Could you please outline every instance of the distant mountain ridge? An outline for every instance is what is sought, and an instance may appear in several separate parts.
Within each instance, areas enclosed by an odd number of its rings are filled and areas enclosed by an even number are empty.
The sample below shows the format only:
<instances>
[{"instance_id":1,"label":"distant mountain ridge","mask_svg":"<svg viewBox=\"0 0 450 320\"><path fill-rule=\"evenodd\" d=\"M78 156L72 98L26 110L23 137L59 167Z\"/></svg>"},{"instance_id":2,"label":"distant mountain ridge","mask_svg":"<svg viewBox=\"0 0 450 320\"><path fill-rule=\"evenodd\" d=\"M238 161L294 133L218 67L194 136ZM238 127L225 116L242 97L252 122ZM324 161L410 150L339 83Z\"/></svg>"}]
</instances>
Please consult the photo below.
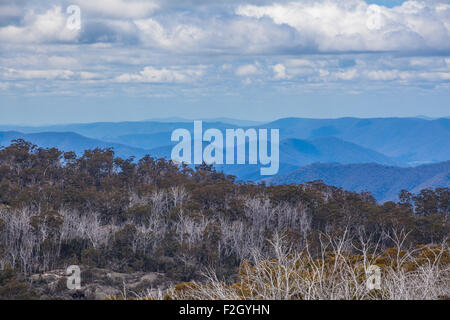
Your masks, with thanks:
<instances>
[{"instance_id":1,"label":"distant mountain ridge","mask_svg":"<svg viewBox=\"0 0 450 320\"><path fill-rule=\"evenodd\" d=\"M412 165L445 161L450 159L450 119L446 118L432 119L410 118L372 118L366 119L358 118L318 119L290 118L286 118L267 123L250 126L257 128L269 128L280 129L280 140L292 138L303 140L310 140L328 137L334 137L377 152L395 160L404 165ZM163 122L153 121L131 122L111 122L47 126L40 127L0 126L0 131L17 131L27 133L50 132L74 132L89 138L118 143L128 144L127 140L134 141L133 147L145 149L170 145L170 141L158 141L154 144L144 141L145 135L159 135L166 140L172 131L178 128L192 128L193 122L186 120L186 122ZM227 123L221 121L233 121L233 119L219 118L220 121L204 121L204 128L233 128L246 126L242 123L238 124Z\"/></svg>"},{"instance_id":2,"label":"distant mountain ridge","mask_svg":"<svg viewBox=\"0 0 450 320\"><path fill-rule=\"evenodd\" d=\"M9 145L13 139L23 139L31 142L43 147L56 147L66 151L74 151L80 155L85 149L100 148L114 148L118 156L123 157L131 157L129 156L141 157L147 154L156 157L170 158L172 148L177 142L170 142L170 133L158 133L146 135L134 135L122 136L118 140L123 143L111 142L88 138L73 132L46 132L25 134L20 132L10 131L6 132L0 132L0 145ZM377 162L387 164L395 164L395 161L379 153L339 139L331 137L312 140L286 139L280 142L280 162L296 167L307 165L318 161L325 162L354 163L361 162ZM136 147L143 146L143 148Z\"/></svg>"},{"instance_id":3,"label":"distant mountain ridge","mask_svg":"<svg viewBox=\"0 0 450 320\"><path fill-rule=\"evenodd\" d=\"M343 164L375 162L385 164L398 164L396 161L380 153L343 140L335 137L315 138L317 139L303 140L291 138L280 141L280 161L294 165L301 166L307 165L316 162L334 162Z\"/></svg>"},{"instance_id":4,"label":"distant mountain ridge","mask_svg":"<svg viewBox=\"0 0 450 320\"><path fill-rule=\"evenodd\" d=\"M378 199L385 200L396 196L400 187L410 190L441 185L448 185L450 178L446 164L450 158L450 119L392 118L362 119L358 118L318 119L284 118L269 123L249 126L256 129L280 129L280 166L279 175L266 180L275 183L296 183L319 179L331 184L355 191L371 190ZM183 128L193 131L193 121L179 122L185 119L171 119L176 122L166 122L162 121L122 122L115 123L110 122L33 127L0 126L0 146L9 145L13 139L23 139L43 147L56 147L64 151L74 151L80 155L87 149L102 148L113 148L117 156L124 158L132 156L138 159L148 154L153 157L169 158L175 142L170 141L172 130ZM260 181L269 177L260 176L259 165L220 165L217 169L236 176L242 180ZM219 121L215 122L203 121L203 129L216 128L223 132L227 129L246 127L238 122L232 124ZM431 167L421 165L431 163ZM212 120L227 120L226 118Z\"/></svg>"},{"instance_id":5,"label":"distant mountain ridge","mask_svg":"<svg viewBox=\"0 0 450 320\"><path fill-rule=\"evenodd\" d=\"M408 190L412 192L417 192L423 189L431 187L450 187L450 161L407 168L388 166L373 163L365 164L347 164L349 165L316 163L296 170L288 173L279 175L272 178L265 179L266 182L276 184L299 184L315 180L321 180L327 184L336 186L348 190L360 192L363 191L369 191L381 202L391 200L395 200L402 189Z\"/></svg>"},{"instance_id":6,"label":"distant mountain ridge","mask_svg":"<svg viewBox=\"0 0 450 320\"><path fill-rule=\"evenodd\" d=\"M379 118L367 119L351 118L329 119L313 119L285 118L263 125L267 128L280 128L280 134L283 138L310 139L325 137L335 137L381 153L405 164L435 162L450 160L450 119L441 118L436 120L426 120L415 118Z\"/></svg>"},{"instance_id":7,"label":"distant mountain ridge","mask_svg":"<svg viewBox=\"0 0 450 320\"><path fill-rule=\"evenodd\" d=\"M228 118L224 117L221 117L217 118L196 118L195 120L203 120L201 121L208 122L218 122L230 124L232 125L245 127L261 125L262 124L266 122L262 121L258 121L238 119ZM180 122L185 123L195 121L193 120L195 119L189 119L177 117L171 117L167 118L154 118L146 120L146 121L155 122L173 122L178 123Z\"/></svg>"}]
</instances>

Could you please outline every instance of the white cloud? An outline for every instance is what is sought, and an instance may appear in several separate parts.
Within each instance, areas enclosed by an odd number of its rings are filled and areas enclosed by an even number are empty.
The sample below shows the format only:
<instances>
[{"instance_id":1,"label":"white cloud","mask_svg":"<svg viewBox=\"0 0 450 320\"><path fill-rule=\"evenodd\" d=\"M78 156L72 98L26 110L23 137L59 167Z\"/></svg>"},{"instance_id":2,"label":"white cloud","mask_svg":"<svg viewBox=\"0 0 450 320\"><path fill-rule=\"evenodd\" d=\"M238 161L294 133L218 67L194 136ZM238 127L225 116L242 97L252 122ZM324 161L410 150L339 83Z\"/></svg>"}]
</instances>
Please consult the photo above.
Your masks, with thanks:
<instances>
[{"instance_id":1,"label":"white cloud","mask_svg":"<svg viewBox=\"0 0 450 320\"><path fill-rule=\"evenodd\" d=\"M450 80L450 72L422 72L418 74L419 77L426 80L433 81L446 80Z\"/></svg>"},{"instance_id":2,"label":"white cloud","mask_svg":"<svg viewBox=\"0 0 450 320\"><path fill-rule=\"evenodd\" d=\"M400 80L407 80L413 77L412 73L404 71L394 70L375 70L367 72L367 75L370 80L383 81L390 81L399 79Z\"/></svg>"},{"instance_id":3,"label":"white cloud","mask_svg":"<svg viewBox=\"0 0 450 320\"><path fill-rule=\"evenodd\" d=\"M135 19L146 17L153 13L159 6L158 4L153 1L149 0L144 1L134 0L86 0L71 0L76 4L80 6L83 12L92 13L107 17L119 18L124 19L130 18Z\"/></svg>"},{"instance_id":4,"label":"white cloud","mask_svg":"<svg viewBox=\"0 0 450 320\"><path fill-rule=\"evenodd\" d=\"M210 4L183 6L183 11L175 10L175 2L169 6L158 0L151 1L135 0L74 0L73 3L81 7L83 34L90 41L134 42L137 38L145 46L164 49L177 53L183 52L232 53L268 53L272 54L289 50L295 52L375 51L450 50L450 5L436 1L407 1L400 6L389 8L383 6L371 5L362 0L311 0L287 2L282 1L267 5L237 5L241 1L236 1L231 5L236 5L235 15L228 15L229 5ZM31 6L23 8L24 15L20 24L12 24L0 28L0 41L30 43L29 42L78 41L80 34L65 28L67 17L65 10L60 5L43 12ZM379 28L370 27L371 23L380 24ZM210 5L211 15L207 14ZM8 9L16 14L16 10Z\"/></svg>"},{"instance_id":5,"label":"white cloud","mask_svg":"<svg viewBox=\"0 0 450 320\"><path fill-rule=\"evenodd\" d=\"M336 73L336 77L339 79L349 81L347 80L352 80L356 78L358 75L358 71L355 69L349 69L351 70L343 71Z\"/></svg>"},{"instance_id":6,"label":"white cloud","mask_svg":"<svg viewBox=\"0 0 450 320\"><path fill-rule=\"evenodd\" d=\"M232 65L227 63L228 64L223 64L220 68L221 70L226 71L230 70L232 69Z\"/></svg>"},{"instance_id":7,"label":"white cloud","mask_svg":"<svg viewBox=\"0 0 450 320\"><path fill-rule=\"evenodd\" d=\"M10 68L1 74L3 78L9 80L24 80L43 79L47 80L58 79L64 79L66 80L71 78L76 74L70 70L19 70Z\"/></svg>"},{"instance_id":8,"label":"white cloud","mask_svg":"<svg viewBox=\"0 0 450 320\"><path fill-rule=\"evenodd\" d=\"M68 56L50 56L45 60L47 60L49 65L57 68L73 66L78 65L78 61L76 58Z\"/></svg>"},{"instance_id":9,"label":"white cloud","mask_svg":"<svg viewBox=\"0 0 450 320\"><path fill-rule=\"evenodd\" d=\"M43 13L37 13L33 10L28 10L23 19L25 25L21 26L9 25L4 27L0 27L0 41L16 43L56 42L54 41L66 42L78 40L79 31L70 29L66 27L68 17L62 10L61 6L54 6L53 8L48 10Z\"/></svg>"},{"instance_id":10,"label":"white cloud","mask_svg":"<svg viewBox=\"0 0 450 320\"><path fill-rule=\"evenodd\" d=\"M255 19L268 18L278 25L287 25L293 28L298 32L300 40L299 44L307 47L312 44L316 49L323 52L332 51L361 51L435 49L450 49L450 30L449 25L450 7L434 2L416 1L408 1L399 6L389 8L382 6L370 6L363 0L321 0L319 1L302 1L274 4L265 6L245 5L237 7L236 14Z\"/></svg>"},{"instance_id":11,"label":"white cloud","mask_svg":"<svg viewBox=\"0 0 450 320\"><path fill-rule=\"evenodd\" d=\"M162 24L151 18L143 19L135 20L134 23L137 27L139 33L139 37L144 45L155 47L159 47L175 51L184 51L193 48L198 50L199 43L210 35L205 29L191 24L186 24L180 23L171 28L163 26Z\"/></svg>"},{"instance_id":12,"label":"white cloud","mask_svg":"<svg viewBox=\"0 0 450 320\"><path fill-rule=\"evenodd\" d=\"M361 0L307 0L285 1L234 0L225 4L218 1L197 3L188 6L175 1L113 0L74 0L69 2L81 6L82 32L74 32L66 28L67 13L63 2L50 1L43 6L29 0L22 0L20 10L17 4L0 5L0 80L19 80L2 85L3 90L16 90L16 84L22 83L31 91L63 86L62 91L78 82L82 86L98 82L88 90L94 91L101 87L114 92L117 87L128 92L148 89L148 86L125 85L129 83L191 83L200 79L208 79L208 89L230 93L229 88L238 84L257 84L261 86L287 88L354 86L356 80L361 86L374 87L405 85L433 88L448 82L450 70L450 6L444 1L408 1L396 7L372 6ZM176 85L167 90L185 90L188 86ZM369 20L375 11L381 15L379 19ZM369 22L380 22L379 28L372 28ZM111 82L124 84L110 87ZM33 87L25 80L33 80ZM287 80L279 83L271 80Z\"/></svg>"},{"instance_id":13,"label":"white cloud","mask_svg":"<svg viewBox=\"0 0 450 320\"><path fill-rule=\"evenodd\" d=\"M292 67L313 67L315 66L315 62L307 59L290 59L288 60L287 61L287 65L291 66Z\"/></svg>"},{"instance_id":14,"label":"white cloud","mask_svg":"<svg viewBox=\"0 0 450 320\"><path fill-rule=\"evenodd\" d=\"M179 68L175 67L167 68L157 68L149 66L143 69L143 70L136 74L123 74L119 76L114 80L117 82L136 82L159 83L177 83L190 82L201 77L204 73L205 66L200 66L184 69Z\"/></svg>"},{"instance_id":15,"label":"white cloud","mask_svg":"<svg viewBox=\"0 0 450 320\"><path fill-rule=\"evenodd\" d=\"M236 75L243 77L245 76L249 76L261 74L263 72L260 70L260 66L259 63L254 63L256 64L248 64L240 66L236 69Z\"/></svg>"},{"instance_id":16,"label":"white cloud","mask_svg":"<svg viewBox=\"0 0 450 320\"><path fill-rule=\"evenodd\" d=\"M277 64L273 66L272 65L272 69L275 74L274 78L278 80L288 79L289 77L286 73L286 67L282 64Z\"/></svg>"},{"instance_id":17,"label":"white cloud","mask_svg":"<svg viewBox=\"0 0 450 320\"><path fill-rule=\"evenodd\" d=\"M64 69L22 69L6 68L0 75L2 79L9 80L16 80L20 81L33 80L77 80L75 79L85 80L102 79L106 77L103 74L94 72L84 71L75 71Z\"/></svg>"},{"instance_id":18,"label":"white cloud","mask_svg":"<svg viewBox=\"0 0 450 320\"><path fill-rule=\"evenodd\" d=\"M322 69L317 70L319 71L319 75L322 79L323 78L327 77L330 73L328 70Z\"/></svg>"},{"instance_id":19,"label":"white cloud","mask_svg":"<svg viewBox=\"0 0 450 320\"><path fill-rule=\"evenodd\" d=\"M99 73L96 73L92 72L82 71L83 72L79 72L79 77L83 80L101 79L105 76Z\"/></svg>"}]
</instances>

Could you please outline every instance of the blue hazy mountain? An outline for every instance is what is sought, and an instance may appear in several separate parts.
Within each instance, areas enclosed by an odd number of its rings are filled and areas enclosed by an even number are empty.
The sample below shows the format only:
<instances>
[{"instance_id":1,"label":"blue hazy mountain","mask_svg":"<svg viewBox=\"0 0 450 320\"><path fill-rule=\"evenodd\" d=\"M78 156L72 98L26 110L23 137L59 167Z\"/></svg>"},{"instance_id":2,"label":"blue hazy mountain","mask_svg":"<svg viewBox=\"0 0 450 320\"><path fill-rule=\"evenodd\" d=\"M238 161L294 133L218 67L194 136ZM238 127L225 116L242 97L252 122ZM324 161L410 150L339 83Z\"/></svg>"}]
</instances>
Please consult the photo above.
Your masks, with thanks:
<instances>
[{"instance_id":1,"label":"blue hazy mountain","mask_svg":"<svg viewBox=\"0 0 450 320\"><path fill-rule=\"evenodd\" d=\"M418 192L423 189L431 187L450 187L450 161L438 163L406 168L382 165L373 163L365 164L350 164L346 165L317 163L303 167L292 172L265 179L268 183L279 184L301 184L309 181L320 180L327 184L336 186L348 190L360 192L363 191L369 191L381 202L391 200L395 200L402 189L408 190L411 192Z\"/></svg>"},{"instance_id":2,"label":"blue hazy mountain","mask_svg":"<svg viewBox=\"0 0 450 320\"><path fill-rule=\"evenodd\" d=\"M416 118L381 118L367 119L351 118L329 119L313 119L285 118L260 126L266 128L279 128L281 137L285 138L308 139L313 139L325 137L335 137L358 145L373 150L404 163L412 164L445 161L450 159L450 119L443 118L434 120L427 120Z\"/></svg>"},{"instance_id":3,"label":"blue hazy mountain","mask_svg":"<svg viewBox=\"0 0 450 320\"><path fill-rule=\"evenodd\" d=\"M422 176L419 171L431 172L426 165L404 170L393 166L419 165L425 163L434 163L440 168L440 162L450 160L450 119L388 118L361 119L357 118L318 119L286 118L257 126L250 127L280 129L280 167L279 176L272 178L274 182L280 183L319 179L355 191L370 190L380 199L390 199L395 196L400 187L411 190L420 186L430 186L448 183L449 177L444 170ZM0 145L8 145L12 139L22 138L43 147L56 147L65 151L74 151L80 154L86 149L112 147L119 157L135 156L137 159L147 154L152 156L169 158L174 144L170 140L171 132L178 128L185 128L192 132L194 122L181 119L171 119L175 122L160 122L156 121L78 124L36 127L0 126L0 130L14 130L15 132L0 132ZM236 175L239 179L257 181L263 178L259 174L259 166L242 165L224 166L217 169ZM244 127L245 122L232 124L219 121L203 123L203 129L215 128L223 131L228 128ZM310 165L317 162L322 163L320 167Z\"/></svg>"},{"instance_id":4,"label":"blue hazy mountain","mask_svg":"<svg viewBox=\"0 0 450 320\"><path fill-rule=\"evenodd\" d=\"M316 162L328 162L345 164L356 163L364 163L373 162L383 164L398 164L398 162L380 153L340 139L333 137L325 137L308 140L292 139L285 139L280 142L280 161L297 166L304 166Z\"/></svg>"},{"instance_id":5,"label":"blue hazy mountain","mask_svg":"<svg viewBox=\"0 0 450 320\"><path fill-rule=\"evenodd\" d=\"M181 126L181 127L192 126L192 122L186 123L174 123L152 122L98 122L100 123L78 124L57 125L36 127L12 126L0 126L0 131L16 131L26 133L55 132L72 132L86 137L95 139L106 140L125 135L136 134L153 134L163 132L171 132Z\"/></svg>"},{"instance_id":6,"label":"blue hazy mountain","mask_svg":"<svg viewBox=\"0 0 450 320\"><path fill-rule=\"evenodd\" d=\"M244 127L257 126L262 124L266 122L263 121L259 121L247 120L228 118L224 117L219 117L221 118L199 118L194 120L202 120L205 122L211 122L215 123L219 122L227 124L230 124L234 126ZM158 118L148 119L147 121L165 122L186 123L191 123L194 121L191 119L189 119L177 117L170 117L168 118Z\"/></svg>"},{"instance_id":7,"label":"blue hazy mountain","mask_svg":"<svg viewBox=\"0 0 450 320\"><path fill-rule=\"evenodd\" d=\"M218 122L226 124L230 124L234 126L241 127L253 127L264 124L266 122L261 121L243 120L223 117L221 118L208 118L203 120L208 123L213 122Z\"/></svg>"},{"instance_id":8,"label":"blue hazy mountain","mask_svg":"<svg viewBox=\"0 0 450 320\"><path fill-rule=\"evenodd\" d=\"M179 128L184 128L193 129L193 121L186 120L188 122L163 122L153 121L131 122L102 122L83 124L51 125L52 126L10 126L0 125L0 131L16 131L26 133L53 132L73 132L89 138L104 140L114 140L124 136L135 135L150 135L158 133L170 133ZM218 122L204 122L203 125L204 129L212 128L223 129L236 127L235 125ZM171 141L169 138L166 143Z\"/></svg>"},{"instance_id":9,"label":"blue hazy mountain","mask_svg":"<svg viewBox=\"0 0 450 320\"><path fill-rule=\"evenodd\" d=\"M279 147L280 155L280 162L300 167L306 165L316 162L336 162L344 164L351 163L374 162L385 164L396 164L396 161L375 151L333 137L308 140L292 139L287 139L280 141ZM176 142L172 142L171 145L163 146L159 146L150 150L150 153L160 156L169 157L172 149ZM249 142L247 141L245 147L248 154ZM205 141L204 146L209 145ZM226 155L226 151L224 151L224 156Z\"/></svg>"},{"instance_id":10,"label":"blue hazy mountain","mask_svg":"<svg viewBox=\"0 0 450 320\"><path fill-rule=\"evenodd\" d=\"M171 136L172 132L158 132L160 133L146 134L135 134L123 135L116 137L109 137L108 141L122 144L126 144L133 147L139 148L150 149L154 149L171 145Z\"/></svg>"},{"instance_id":11,"label":"blue hazy mountain","mask_svg":"<svg viewBox=\"0 0 450 320\"><path fill-rule=\"evenodd\" d=\"M37 146L45 148L50 148L54 147L66 152L71 151L76 152L79 156L83 154L84 151L88 149L102 148L104 149L112 147L117 157L127 158L134 155L137 158L141 158L148 154L148 151L142 149L136 148L121 144L111 143L84 137L78 134L70 132L47 132L27 134L19 132L9 131L7 132L0 132L0 146L6 146L10 145L12 140L18 139L22 139L37 145Z\"/></svg>"},{"instance_id":12,"label":"blue hazy mountain","mask_svg":"<svg viewBox=\"0 0 450 320\"><path fill-rule=\"evenodd\" d=\"M85 137L75 133L67 132L58 132L26 133L11 132L0 133L0 144L5 146L10 144L11 140L20 138L29 141L42 147L56 147L64 151L74 151L80 155L85 149L100 148L113 148L118 156L123 157L135 156L139 158L147 154L157 158L170 158L172 149L176 142L170 142L170 132L145 135L134 135L122 136L115 142L104 141ZM316 162L336 162L343 163L376 162L386 164L395 164L395 161L379 153L342 140L337 138L320 138L311 140L285 139L280 142L280 161L284 172ZM225 166L223 170L232 172L242 179L250 178L255 179L254 172L259 171L259 166ZM249 150L247 141L246 150Z\"/></svg>"},{"instance_id":13,"label":"blue hazy mountain","mask_svg":"<svg viewBox=\"0 0 450 320\"><path fill-rule=\"evenodd\" d=\"M370 144L395 154L395 145L406 154L414 154L409 158L419 162L428 159L437 161L442 158L450 159L448 141L441 137L448 137L449 128L447 119L430 120L406 119L412 129L400 128L396 130L391 126L399 119L359 119L348 118L331 120L297 119L283 119L260 127L265 128L280 128L280 136L298 136L307 138L288 138L280 141L280 168L278 176L272 177L267 180L273 183L300 183L319 179L327 183L355 191L369 190L381 201L394 199L401 189L413 191L428 187L450 186L450 161L410 168L393 167L402 164L401 157L392 157L361 145ZM113 148L117 156L124 158L133 156L138 159L147 154L156 158L169 158L174 142L170 142L171 128L185 128L192 131L192 123L151 123L150 127L143 123L105 123L85 125L71 125L76 128L100 135L110 135L112 141L90 138L74 132L48 132L26 133L14 131L0 132L0 146L7 146L15 139L24 139L42 147L55 147L64 151L74 151L80 156L86 149L103 148ZM265 177L260 176L260 167L256 165L221 165L217 169L236 176L241 180L258 181ZM231 125L218 122L204 124L203 128L219 128L223 131ZM365 133L363 128L374 131L374 122L380 122L378 128L385 128L379 132L374 132L375 138ZM397 142L390 141L389 136L410 146L406 147ZM142 133L120 134L131 132L137 128ZM426 157L416 158L421 153L429 152ZM415 139L428 146L417 145Z\"/></svg>"},{"instance_id":14,"label":"blue hazy mountain","mask_svg":"<svg viewBox=\"0 0 450 320\"><path fill-rule=\"evenodd\" d=\"M334 137L377 152L406 165L412 165L450 160L450 119L444 118L431 120L418 118L383 118L363 119L357 118L319 119L285 118L255 127L280 129L280 140L288 139L311 140L328 137ZM177 118L175 122L144 121L140 122L109 122L85 124L77 124L35 127L0 126L0 131L17 131L27 133L50 132L74 132L86 137L123 144L130 144L136 148L149 149L161 147L167 144L169 134L177 128L192 128L192 121L178 122L185 120ZM249 123L233 124L225 122L234 120L220 118L223 122L204 122L204 129L214 127L219 129L232 128L243 126Z\"/></svg>"}]
</instances>

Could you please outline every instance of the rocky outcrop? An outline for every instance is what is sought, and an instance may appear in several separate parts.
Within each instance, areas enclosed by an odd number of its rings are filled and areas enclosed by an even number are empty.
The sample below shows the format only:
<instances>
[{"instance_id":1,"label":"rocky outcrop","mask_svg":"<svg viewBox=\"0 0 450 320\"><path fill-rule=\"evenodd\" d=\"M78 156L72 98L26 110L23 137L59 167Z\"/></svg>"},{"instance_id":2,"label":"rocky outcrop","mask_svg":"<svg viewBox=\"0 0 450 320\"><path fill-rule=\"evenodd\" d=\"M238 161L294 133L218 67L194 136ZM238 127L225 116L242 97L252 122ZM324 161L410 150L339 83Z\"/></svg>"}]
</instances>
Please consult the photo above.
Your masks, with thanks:
<instances>
[{"instance_id":1,"label":"rocky outcrop","mask_svg":"<svg viewBox=\"0 0 450 320\"><path fill-rule=\"evenodd\" d=\"M171 284L169 280L164 274L155 272L147 273L142 272L124 273L117 272L105 269L81 267L81 289L68 289L67 282L68 278L64 269L58 269L38 274L34 274L30 276L31 287L40 295L41 299L51 299L76 300L80 299L97 300L111 298L128 298L141 297L150 293L164 292Z\"/></svg>"}]
</instances>

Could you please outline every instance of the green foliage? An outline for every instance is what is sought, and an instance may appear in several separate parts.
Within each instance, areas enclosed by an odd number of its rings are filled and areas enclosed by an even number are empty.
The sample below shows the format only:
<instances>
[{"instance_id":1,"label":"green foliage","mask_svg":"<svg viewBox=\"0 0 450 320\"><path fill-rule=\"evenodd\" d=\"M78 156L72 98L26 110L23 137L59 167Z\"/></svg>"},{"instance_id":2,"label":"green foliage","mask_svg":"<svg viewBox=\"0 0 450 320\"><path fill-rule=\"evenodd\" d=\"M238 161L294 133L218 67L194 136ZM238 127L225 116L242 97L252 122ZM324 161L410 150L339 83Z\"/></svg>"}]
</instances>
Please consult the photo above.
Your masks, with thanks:
<instances>
[{"instance_id":1,"label":"green foliage","mask_svg":"<svg viewBox=\"0 0 450 320\"><path fill-rule=\"evenodd\" d=\"M37 215L32 216L30 220L30 224L33 229L33 231L38 232L39 229L45 226L45 227L49 229L49 233L53 235L57 234L63 222L63 218L62 217L58 212L54 211L47 211L47 212Z\"/></svg>"},{"instance_id":2,"label":"green foliage","mask_svg":"<svg viewBox=\"0 0 450 320\"><path fill-rule=\"evenodd\" d=\"M29 285L24 281L19 279L14 269L10 265L6 265L4 269L0 271L0 300L26 300L39 298L38 297L35 292L31 291Z\"/></svg>"},{"instance_id":3,"label":"green foliage","mask_svg":"<svg viewBox=\"0 0 450 320\"><path fill-rule=\"evenodd\" d=\"M103 267L106 265L106 261L105 256L103 251L98 249L93 248L89 248L84 250L81 252L81 263L90 267Z\"/></svg>"}]
</instances>

